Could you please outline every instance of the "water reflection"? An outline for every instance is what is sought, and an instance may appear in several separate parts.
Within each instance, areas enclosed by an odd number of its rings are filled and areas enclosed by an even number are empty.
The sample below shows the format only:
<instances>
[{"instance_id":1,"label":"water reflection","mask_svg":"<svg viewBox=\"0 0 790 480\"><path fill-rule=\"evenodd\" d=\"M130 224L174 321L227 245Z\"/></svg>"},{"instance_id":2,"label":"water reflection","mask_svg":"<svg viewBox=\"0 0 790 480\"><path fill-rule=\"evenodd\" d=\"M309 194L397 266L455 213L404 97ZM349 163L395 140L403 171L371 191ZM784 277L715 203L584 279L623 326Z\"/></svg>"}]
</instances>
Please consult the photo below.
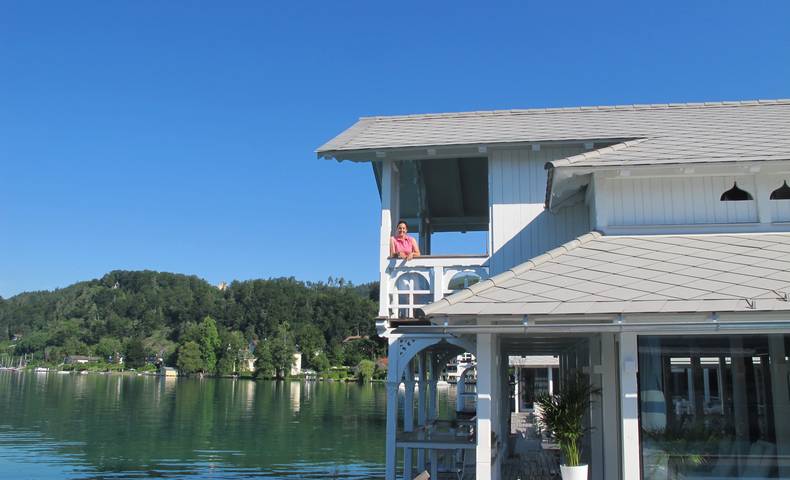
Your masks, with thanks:
<instances>
[{"instance_id":1,"label":"water reflection","mask_svg":"<svg viewBox=\"0 0 790 480\"><path fill-rule=\"evenodd\" d=\"M39 374L0 371L0 464L24 478L114 478L185 477L238 478L254 476L272 478L380 478L383 474L386 391L383 386L333 383L262 382L240 379L180 379L144 376Z\"/></svg>"}]
</instances>

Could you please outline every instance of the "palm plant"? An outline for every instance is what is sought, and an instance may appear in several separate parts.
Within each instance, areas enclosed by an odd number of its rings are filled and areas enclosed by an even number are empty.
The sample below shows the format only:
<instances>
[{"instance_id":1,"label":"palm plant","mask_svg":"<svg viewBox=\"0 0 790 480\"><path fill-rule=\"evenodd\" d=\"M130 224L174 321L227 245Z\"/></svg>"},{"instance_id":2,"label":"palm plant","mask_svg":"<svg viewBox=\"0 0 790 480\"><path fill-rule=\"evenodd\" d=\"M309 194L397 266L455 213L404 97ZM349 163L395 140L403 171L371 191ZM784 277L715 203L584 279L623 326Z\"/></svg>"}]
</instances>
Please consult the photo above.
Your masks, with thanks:
<instances>
[{"instance_id":1,"label":"palm plant","mask_svg":"<svg viewBox=\"0 0 790 480\"><path fill-rule=\"evenodd\" d=\"M599 394L601 390L591 386L586 376L579 373L566 382L552 395L545 393L538 396L536 403L541 409L537 414L539 426L551 432L561 450L566 466L579 466L581 454L580 447L580 440L589 429L584 427L583 419L592 404L592 397Z\"/></svg>"}]
</instances>

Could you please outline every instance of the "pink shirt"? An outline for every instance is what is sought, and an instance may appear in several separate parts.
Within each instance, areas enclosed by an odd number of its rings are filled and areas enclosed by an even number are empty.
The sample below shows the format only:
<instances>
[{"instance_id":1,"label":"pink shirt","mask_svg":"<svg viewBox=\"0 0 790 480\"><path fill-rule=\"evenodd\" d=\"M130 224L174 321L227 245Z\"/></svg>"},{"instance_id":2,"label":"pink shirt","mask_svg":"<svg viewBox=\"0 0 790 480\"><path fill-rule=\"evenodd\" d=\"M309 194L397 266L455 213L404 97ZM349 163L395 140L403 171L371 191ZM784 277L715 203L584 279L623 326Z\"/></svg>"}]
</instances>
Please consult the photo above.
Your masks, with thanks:
<instances>
[{"instance_id":1,"label":"pink shirt","mask_svg":"<svg viewBox=\"0 0 790 480\"><path fill-rule=\"evenodd\" d=\"M403 253L407 255L412 253L415 251L414 246L414 240L409 236L407 235L402 238L396 236L392 238L394 249L396 257L399 253Z\"/></svg>"}]
</instances>

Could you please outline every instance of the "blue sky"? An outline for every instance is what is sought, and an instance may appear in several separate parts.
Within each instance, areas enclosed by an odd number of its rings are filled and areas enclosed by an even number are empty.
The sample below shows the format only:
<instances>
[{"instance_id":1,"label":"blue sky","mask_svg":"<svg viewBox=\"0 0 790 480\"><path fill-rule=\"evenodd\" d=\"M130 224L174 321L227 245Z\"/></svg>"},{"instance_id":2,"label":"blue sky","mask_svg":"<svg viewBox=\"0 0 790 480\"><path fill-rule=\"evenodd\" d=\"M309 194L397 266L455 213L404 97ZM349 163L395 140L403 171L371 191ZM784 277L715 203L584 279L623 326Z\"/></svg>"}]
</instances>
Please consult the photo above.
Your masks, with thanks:
<instances>
[{"instance_id":1,"label":"blue sky","mask_svg":"<svg viewBox=\"0 0 790 480\"><path fill-rule=\"evenodd\" d=\"M0 296L7 297L23 291L58 288L117 269L150 269L196 274L212 282L279 276L321 281L332 275L360 282L377 279L378 197L369 165L316 160L314 149L365 115L582 105L725 100L790 97L790 2L639 2L340 2L50 1L0 0Z\"/></svg>"}]
</instances>

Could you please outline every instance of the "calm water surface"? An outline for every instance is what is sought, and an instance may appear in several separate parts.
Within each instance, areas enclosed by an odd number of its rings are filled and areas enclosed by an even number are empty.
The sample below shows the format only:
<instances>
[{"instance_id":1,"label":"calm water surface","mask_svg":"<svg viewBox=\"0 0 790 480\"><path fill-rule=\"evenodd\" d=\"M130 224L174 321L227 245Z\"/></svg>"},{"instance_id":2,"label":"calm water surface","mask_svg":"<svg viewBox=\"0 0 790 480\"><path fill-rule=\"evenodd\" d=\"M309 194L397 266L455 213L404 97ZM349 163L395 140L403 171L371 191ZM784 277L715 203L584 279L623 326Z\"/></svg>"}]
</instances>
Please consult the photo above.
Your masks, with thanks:
<instances>
[{"instance_id":1,"label":"calm water surface","mask_svg":"<svg viewBox=\"0 0 790 480\"><path fill-rule=\"evenodd\" d=\"M148 376L88 375L0 371L0 478L253 478L329 478L362 479L383 477L386 390L384 386L331 383L267 382L224 379L179 379ZM453 399L440 389L440 415L446 416Z\"/></svg>"}]
</instances>

